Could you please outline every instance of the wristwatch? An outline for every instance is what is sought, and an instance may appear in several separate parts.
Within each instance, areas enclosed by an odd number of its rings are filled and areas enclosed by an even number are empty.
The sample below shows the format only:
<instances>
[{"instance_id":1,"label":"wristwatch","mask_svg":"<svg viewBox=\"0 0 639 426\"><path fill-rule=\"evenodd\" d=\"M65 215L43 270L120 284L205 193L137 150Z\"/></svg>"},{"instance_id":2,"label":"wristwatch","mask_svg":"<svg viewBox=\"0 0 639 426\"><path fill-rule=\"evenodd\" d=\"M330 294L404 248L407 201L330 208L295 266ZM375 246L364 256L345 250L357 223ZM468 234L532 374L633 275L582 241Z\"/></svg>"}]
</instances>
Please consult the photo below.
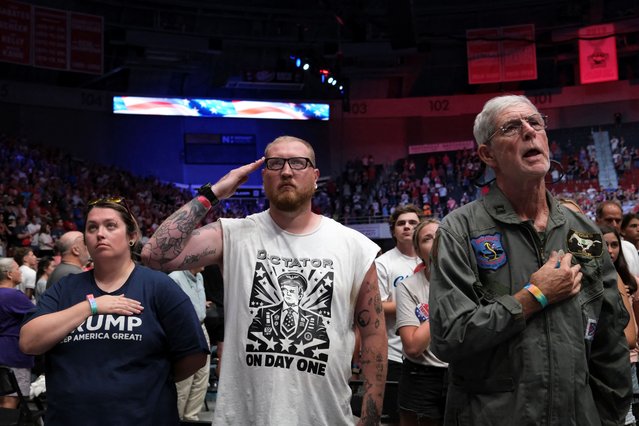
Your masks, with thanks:
<instances>
[{"instance_id":1,"label":"wristwatch","mask_svg":"<svg viewBox=\"0 0 639 426\"><path fill-rule=\"evenodd\" d=\"M199 188L197 191L198 195L201 195L208 199L212 206L219 204L219 200L212 190L212 185L211 183L207 183Z\"/></svg>"}]
</instances>

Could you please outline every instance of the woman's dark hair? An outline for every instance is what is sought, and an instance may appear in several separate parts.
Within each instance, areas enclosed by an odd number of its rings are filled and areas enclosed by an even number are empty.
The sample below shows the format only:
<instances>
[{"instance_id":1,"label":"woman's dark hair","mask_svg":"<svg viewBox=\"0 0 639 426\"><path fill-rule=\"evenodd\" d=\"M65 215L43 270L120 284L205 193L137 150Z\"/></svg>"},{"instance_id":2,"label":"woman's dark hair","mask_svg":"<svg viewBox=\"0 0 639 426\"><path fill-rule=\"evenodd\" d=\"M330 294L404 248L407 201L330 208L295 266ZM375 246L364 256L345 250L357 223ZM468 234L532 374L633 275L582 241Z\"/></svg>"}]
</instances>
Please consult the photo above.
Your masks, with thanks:
<instances>
[{"instance_id":1,"label":"woman's dark hair","mask_svg":"<svg viewBox=\"0 0 639 426\"><path fill-rule=\"evenodd\" d=\"M46 269L50 266L53 261L53 258L49 256L45 256L40 259L37 266L36 281L37 282L45 273Z\"/></svg>"},{"instance_id":2,"label":"woman's dark hair","mask_svg":"<svg viewBox=\"0 0 639 426\"><path fill-rule=\"evenodd\" d=\"M635 213L628 213L623 216L623 218L620 227L622 230L626 230L625 229L633 219L639 219L639 214Z\"/></svg>"},{"instance_id":3,"label":"woman's dark hair","mask_svg":"<svg viewBox=\"0 0 639 426\"><path fill-rule=\"evenodd\" d=\"M610 226L606 225L601 225L599 226L602 236L610 233L614 234L619 243L619 254L614 264L615 267L624 284L629 288L631 294L634 294L638 289L636 280L634 276L629 271L627 263L623 254L622 244L622 240L620 235L618 231L614 228Z\"/></svg>"}]
</instances>

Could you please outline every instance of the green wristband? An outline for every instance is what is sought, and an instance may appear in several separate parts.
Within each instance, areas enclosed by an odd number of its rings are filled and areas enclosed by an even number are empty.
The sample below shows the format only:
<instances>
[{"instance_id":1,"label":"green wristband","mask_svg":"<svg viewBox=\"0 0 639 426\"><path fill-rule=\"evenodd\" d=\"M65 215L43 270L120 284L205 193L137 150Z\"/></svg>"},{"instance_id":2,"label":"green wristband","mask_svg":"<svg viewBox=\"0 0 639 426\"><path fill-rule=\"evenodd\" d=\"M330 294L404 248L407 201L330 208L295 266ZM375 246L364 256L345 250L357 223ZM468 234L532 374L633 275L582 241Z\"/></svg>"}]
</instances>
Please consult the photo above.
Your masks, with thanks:
<instances>
[{"instance_id":1,"label":"green wristband","mask_svg":"<svg viewBox=\"0 0 639 426\"><path fill-rule=\"evenodd\" d=\"M96 315L98 314L98 310L97 303L93 295L94 294L88 294L86 297L86 298L89 303L92 315Z\"/></svg>"}]
</instances>

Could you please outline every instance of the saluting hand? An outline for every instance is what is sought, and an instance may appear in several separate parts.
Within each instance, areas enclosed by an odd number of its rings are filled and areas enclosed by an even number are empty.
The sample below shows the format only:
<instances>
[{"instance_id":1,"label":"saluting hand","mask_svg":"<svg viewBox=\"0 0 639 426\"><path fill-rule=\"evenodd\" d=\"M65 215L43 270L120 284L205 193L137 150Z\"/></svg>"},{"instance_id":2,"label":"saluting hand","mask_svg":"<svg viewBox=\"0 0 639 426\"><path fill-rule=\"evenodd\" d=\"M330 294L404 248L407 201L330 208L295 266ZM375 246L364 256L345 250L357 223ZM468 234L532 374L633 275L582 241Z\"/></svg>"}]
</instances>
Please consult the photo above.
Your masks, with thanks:
<instances>
[{"instance_id":1,"label":"saluting hand","mask_svg":"<svg viewBox=\"0 0 639 426\"><path fill-rule=\"evenodd\" d=\"M265 160L265 158L263 157L253 162L232 170L225 175L216 183L211 188L216 197L221 200L231 197L234 194L238 187L247 181L249 175L261 167Z\"/></svg>"}]
</instances>

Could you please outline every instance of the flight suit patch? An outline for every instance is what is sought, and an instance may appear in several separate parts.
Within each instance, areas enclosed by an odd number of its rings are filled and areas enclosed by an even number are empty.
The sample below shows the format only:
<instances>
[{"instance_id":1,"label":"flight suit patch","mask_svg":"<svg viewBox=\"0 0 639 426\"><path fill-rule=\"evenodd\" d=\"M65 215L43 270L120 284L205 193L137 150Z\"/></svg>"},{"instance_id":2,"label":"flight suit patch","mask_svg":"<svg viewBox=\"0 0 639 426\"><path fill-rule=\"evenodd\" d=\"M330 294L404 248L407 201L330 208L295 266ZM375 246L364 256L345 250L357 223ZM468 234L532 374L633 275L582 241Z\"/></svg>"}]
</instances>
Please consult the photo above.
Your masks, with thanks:
<instances>
[{"instance_id":1,"label":"flight suit patch","mask_svg":"<svg viewBox=\"0 0 639 426\"><path fill-rule=\"evenodd\" d=\"M476 256L477 263L479 268L484 269L496 270L506 264L507 258L502 242L502 237L501 233L494 233L496 234L481 235L475 238L470 241Z\"/></svg>"},{"instance_id":2,"label":"flight suit patch","mask_svg":"<svg viewBox=\"0 0 639 426\"><path fill-rule=\"evenodd\" d=\"M567 236L567 242L568 250L574 255L593 258L594 257L601 257L603 250L602 234L576 231L571 229Z\"/></svg>"}]
</instances>

